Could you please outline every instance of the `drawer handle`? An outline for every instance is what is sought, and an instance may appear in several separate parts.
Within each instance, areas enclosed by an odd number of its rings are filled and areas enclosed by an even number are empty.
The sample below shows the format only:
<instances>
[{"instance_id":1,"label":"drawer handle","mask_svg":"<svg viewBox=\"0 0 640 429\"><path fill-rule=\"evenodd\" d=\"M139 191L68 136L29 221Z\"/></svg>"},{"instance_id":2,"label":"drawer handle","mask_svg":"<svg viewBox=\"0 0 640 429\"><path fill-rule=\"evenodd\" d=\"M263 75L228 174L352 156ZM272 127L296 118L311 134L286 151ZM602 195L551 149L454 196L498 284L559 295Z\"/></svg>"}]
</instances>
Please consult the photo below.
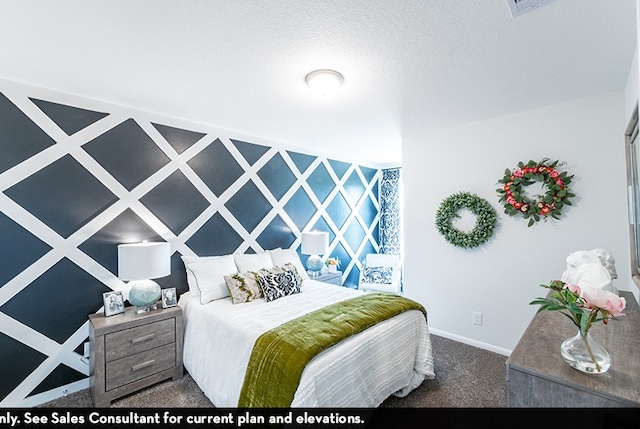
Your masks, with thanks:
<instances>
[{"instance_id":1,"label":"drawer handle","mask_svg":"<svg viewBox=\"0 0 640 429\"><path fill-rule=\"evenodd\" d=\"M133 344L136 344L153 339L155 336L155 334L150 334L145 336L136 338L131 340L132 345Z\"/></svg>"},{"instance_id":2,"label":"drawer handle","mask_svg":"<svg viewBox=\"0 0 640 429\"><path fill-rule=\"evenodd\" d=\"M134 366L131 367L132 371L136 371L153 365L155 362L155 360L150 360L145 362L144 362Z\"/></svg>"}]
</instances>

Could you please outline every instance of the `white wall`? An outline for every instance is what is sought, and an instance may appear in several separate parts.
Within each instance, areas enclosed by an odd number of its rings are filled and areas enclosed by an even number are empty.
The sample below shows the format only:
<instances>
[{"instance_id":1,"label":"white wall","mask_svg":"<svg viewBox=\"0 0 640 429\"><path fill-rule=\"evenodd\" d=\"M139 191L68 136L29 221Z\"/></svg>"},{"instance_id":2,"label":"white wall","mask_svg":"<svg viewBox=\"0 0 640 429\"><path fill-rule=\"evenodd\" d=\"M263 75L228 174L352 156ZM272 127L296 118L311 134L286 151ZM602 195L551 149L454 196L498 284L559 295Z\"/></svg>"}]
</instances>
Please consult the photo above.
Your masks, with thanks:
<instances>
[{"instance_id":1,"label":"white wall","mask_svg":"<svg viewBox=\"0 0 640 429\"><path fill-rule=\"evenodd\" d=\"M430 326L435 333L507 354L513 349L537 309L529 301L547 292L538 285L560 277L566 266L565 257L573 251L601 247L610 251L616 258L619 277L613 284L621 290L629 289L630 280L624 139L626 125L624 92L617 92L461 126L428 135L403 136L403 171L405 211L405 291L407 296L420 302L427 308ZM505 168L516 169L518 161L539 160L545 157L567 162L563 169L575 175L571 187L576 195L572 207L566 207L561 221L540 222L529 228L525 220L505 215L496 192ZM441 200L458 191L472 192L488 200L499 213L497 229L489 242L472 250L463 250L450 245L435 229L435 215ZM483 313L483 326L472 325L472 311Z\"/></svg>"},{"instance_id":2,"label":"white wall","mask_svg":"<svg viewBox=\"0 0 640 429\"><path fill-rule=\"evenodd\" d=\"M627 80L625 88L625 118L631 118L634 109L638 101L640 79L639 72L638 50L636 46L632 63Z\"/></svg>"}]
</instances>

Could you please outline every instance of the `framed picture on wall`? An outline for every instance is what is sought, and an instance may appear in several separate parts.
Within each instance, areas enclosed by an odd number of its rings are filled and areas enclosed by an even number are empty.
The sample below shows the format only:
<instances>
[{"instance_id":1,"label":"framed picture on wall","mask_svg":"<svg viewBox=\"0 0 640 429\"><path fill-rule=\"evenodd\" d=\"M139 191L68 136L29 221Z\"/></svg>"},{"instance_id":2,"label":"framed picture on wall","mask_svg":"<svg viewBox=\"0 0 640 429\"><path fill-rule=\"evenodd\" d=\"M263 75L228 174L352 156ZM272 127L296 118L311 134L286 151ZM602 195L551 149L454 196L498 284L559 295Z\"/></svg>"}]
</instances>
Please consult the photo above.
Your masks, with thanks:
<instances>
[{"instance_id":1,"label":"framed picture on wall","mask_svg":"<svg viewBox=\"0 0 640 429\"><path fill-rule=\"evenodd\" d=\"M114 291L103 293L104 313L106 317L111 316L117 314L124 313L125 309L123 296L121 291Z\"/></svg>"},{"instance_id":2,"label":"framed picture on wall","mask_svg":"<svg viewBox=\"0 0 640 429\"><path fill-rule=\"evenodd\" d=\"M174 288L167 288L162 290L162 306L163 308L167 308L172 307L177 305L177 300L176 289Z\"/></svg>"}]
</instances>

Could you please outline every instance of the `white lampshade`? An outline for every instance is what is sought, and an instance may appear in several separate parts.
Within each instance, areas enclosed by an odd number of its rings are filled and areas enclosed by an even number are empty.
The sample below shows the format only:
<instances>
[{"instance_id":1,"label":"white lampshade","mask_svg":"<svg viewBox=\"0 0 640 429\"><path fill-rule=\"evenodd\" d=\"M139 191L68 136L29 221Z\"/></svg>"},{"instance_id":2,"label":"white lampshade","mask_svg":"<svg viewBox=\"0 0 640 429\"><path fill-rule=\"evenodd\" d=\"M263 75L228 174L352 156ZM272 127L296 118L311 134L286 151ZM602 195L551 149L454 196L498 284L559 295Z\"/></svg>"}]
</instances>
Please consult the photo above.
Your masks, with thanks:
<instances>
[{"instance_id":1,"label":"white lampshade","mask_svg":"<svg viewBox=\"0 0 640 429\"><path fill-rule=\"evenodd\" d=\"M165 242L145 242L139 243L122 244L118 245L118 277L123 280L142 280L158 278L166 276L171 273L170 254L170 244Z\"/></svg>"},{"instance_id":2,"label":"white lampshade","mask_svg":"<svg viewBox=\"0 0 640 429\"><path fill-rule=\"evenodd\" d=\"M301 237L302 239L302 246L301 253L309 255L322 255L327 251L329 243L329 234L326 232L314 231L309 232L303 232Z\"/></svg>"},{"instance_id":3,"label":"white lampshade","mask_svg":"<svg viewBox=\"0 0 640 429\"><path fill-rule=\"evenodd\" d=\"M343 76L338 72L333 70L324 69L311 72L305 77L305 80L310 89L323 96L329 95L335 92L342 84L344 80Z\"/></svg>"}]
</instances>

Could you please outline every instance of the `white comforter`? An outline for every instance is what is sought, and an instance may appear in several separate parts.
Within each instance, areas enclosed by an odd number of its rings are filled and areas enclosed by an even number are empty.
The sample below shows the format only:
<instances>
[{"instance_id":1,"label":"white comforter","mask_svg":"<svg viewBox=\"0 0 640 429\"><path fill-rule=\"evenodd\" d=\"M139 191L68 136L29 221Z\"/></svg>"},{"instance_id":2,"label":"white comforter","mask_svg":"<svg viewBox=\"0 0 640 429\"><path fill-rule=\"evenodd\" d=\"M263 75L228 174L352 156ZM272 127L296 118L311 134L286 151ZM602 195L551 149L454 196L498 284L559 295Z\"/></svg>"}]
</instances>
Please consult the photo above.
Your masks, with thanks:
<instances>
[{"instance_id":1,"label":"white comforter","mask_svg":"<svg viewBox=\"0 0 640 429\"><path fill-rule=\"evenodd\" d=\"M322 352L309 363L303 373L291 407L376 407L390 395L404 396L421 384L423 380L435 378L428 326L422 313L414 309L385 321ZM301 293L278 299L268 303L263 300L234 305L229 297L202 305L190 291L182 295L179 304L184 310L185 323L184 354L184 367L216 407L236 407L254 342L263 332L320 307L352 297L361 291L305 279Z\"/></svg>"}]
</instances>

